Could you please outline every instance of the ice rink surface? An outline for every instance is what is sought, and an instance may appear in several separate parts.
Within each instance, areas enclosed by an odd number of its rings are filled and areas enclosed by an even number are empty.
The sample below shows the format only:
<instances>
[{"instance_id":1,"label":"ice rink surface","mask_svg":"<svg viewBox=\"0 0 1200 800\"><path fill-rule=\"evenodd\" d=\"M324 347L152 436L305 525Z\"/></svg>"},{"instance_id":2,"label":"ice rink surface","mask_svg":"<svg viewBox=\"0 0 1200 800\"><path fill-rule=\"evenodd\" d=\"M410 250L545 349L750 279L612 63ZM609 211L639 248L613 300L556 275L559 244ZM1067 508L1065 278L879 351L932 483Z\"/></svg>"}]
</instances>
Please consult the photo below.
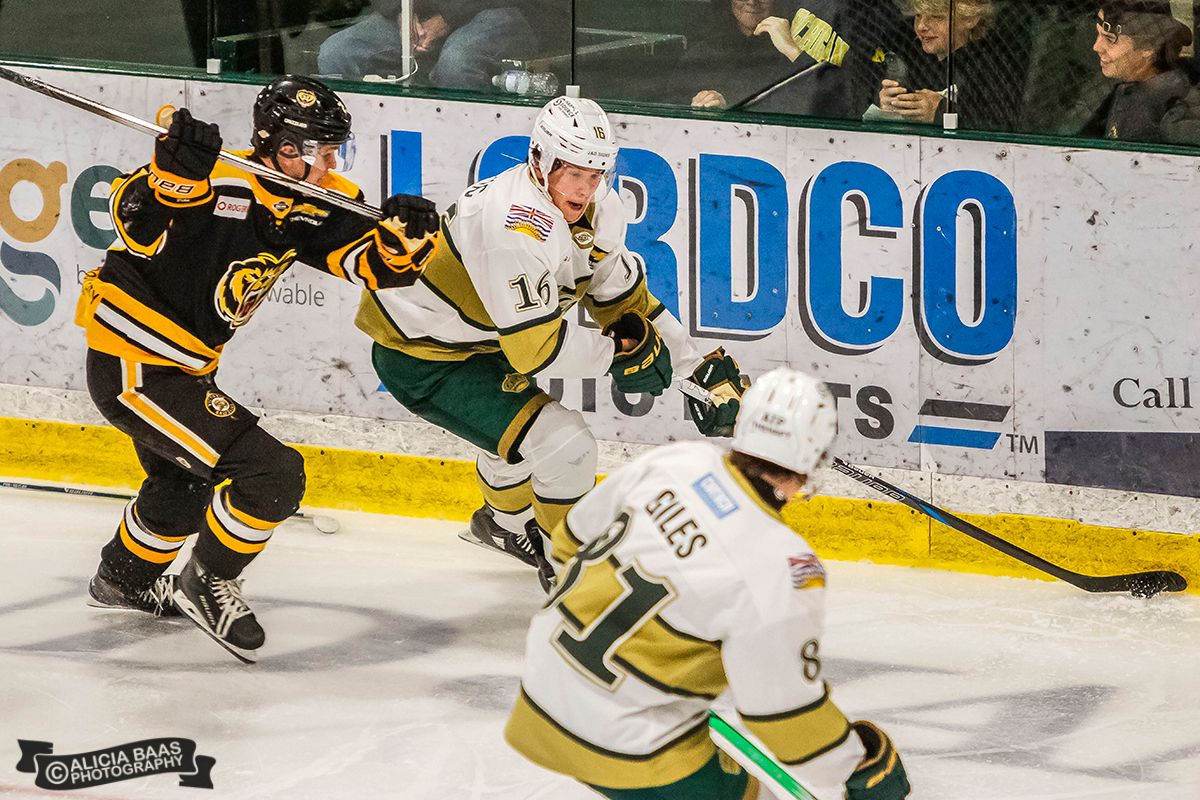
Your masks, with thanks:
<instances>
[{"instance_id":1,"label":"ice rink surface","mask_svg":"<svg viewBox=\"0 0 1200 800\"><path fill-rule=\"evenodd\" d=\"M85 605L86 584L122 507L117 501L0 490L0 795L12 797L139 798L410 798L414 800L582 800L595 794L521 760L501 739L502 724L517 689L526 622L543 599L533 574L518 563L456 540L459 524L337 512L343 530L330 536L297 519L282 525L262 557L247 570L245 593L269 636L257 665L242 665L186 621L165 621L134 613L96 610ZM905 760L916 798L927 800L1200 800L1200 596L1090 596L1066 585L833 561L829 567L828 626L821 652L835 701L853 718L873 719L889 730ZM179 787L176 775L159 775L64 793L39 790L30 774L17 772L18 739L53 742L55 754L83 752L166 735L196 740L198 752L215 758L212 792Z\"/></svg>"}]
</instances>

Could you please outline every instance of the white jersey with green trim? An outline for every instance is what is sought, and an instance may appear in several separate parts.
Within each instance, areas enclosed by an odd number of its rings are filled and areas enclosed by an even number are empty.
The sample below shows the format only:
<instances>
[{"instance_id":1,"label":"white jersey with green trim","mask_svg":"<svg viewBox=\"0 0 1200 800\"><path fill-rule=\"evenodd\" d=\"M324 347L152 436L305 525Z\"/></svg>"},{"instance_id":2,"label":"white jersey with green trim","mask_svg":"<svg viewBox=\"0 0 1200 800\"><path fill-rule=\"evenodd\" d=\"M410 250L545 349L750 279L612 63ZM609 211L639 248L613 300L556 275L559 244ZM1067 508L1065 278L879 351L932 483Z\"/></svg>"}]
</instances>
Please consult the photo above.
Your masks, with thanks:
<instances>
[{"instance_id":1,"label":"white jersey with green trim","mask_svg":"<svg viewBox=\"0 0 1200 800\"><path fill-rule=\"evenodd\" d=\"M820 638L823 628L825 571L810 546L765 503L728 459L728 451L703 441L660 447L620 469L573 507L553 537L553 555L559 571L558 587L529 629L521 695L506 734L511 744L539 764L600 786L635 786L648 778L644 765L676 747L682 759L697 750L694 735L716 697L727 690L743 722L803 784L824 796L841 798L845 782L865 751L821 679ZM659 764L658 777L676 779L677 773Z\"/></svg>"},{"instance_id":2,"label":"white jersey with green trim","mask_svg":"<svg viewBox=\"0 0 1200 800\"><path fill-rule=\"evenodd\" d=\"M579 222L568 224L560 211L534 183L526 165L520 165L468 187L442 217L443 244L416 284L398 291L378 291L365 298L358 324L379 342L420 357L448 360L478 352L502 350L518 373L552 377L596 377L604 375L613 361L614 342L595 328L567 323L567 311L582 302L593 320L603 327L630 310L653 320L669 348L675 371L688 375L703 358L679 324L648 291L642 263L625 249L626 217L618 191L611 191L587 208Z\"/></svg>"}]
</instances>

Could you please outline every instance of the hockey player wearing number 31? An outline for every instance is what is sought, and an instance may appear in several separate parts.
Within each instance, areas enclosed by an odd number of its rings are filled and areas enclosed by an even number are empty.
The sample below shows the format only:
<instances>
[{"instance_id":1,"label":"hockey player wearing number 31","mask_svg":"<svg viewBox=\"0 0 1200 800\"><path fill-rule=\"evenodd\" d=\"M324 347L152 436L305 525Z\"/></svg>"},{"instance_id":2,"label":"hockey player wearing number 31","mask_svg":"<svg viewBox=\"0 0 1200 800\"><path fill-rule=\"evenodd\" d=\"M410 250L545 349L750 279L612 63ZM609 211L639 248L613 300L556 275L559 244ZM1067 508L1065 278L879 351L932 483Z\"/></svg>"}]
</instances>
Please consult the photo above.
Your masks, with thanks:
<instances>
[{"instance_id":1,"label":"hockey player wearing number 31","mask_svg":"<svg viewBox=\"0 0 1200 800\"><path fill-rule=\"evenodd\" d=\"M902 800L910 791L905 771L889 737L871 722L850 722L831 700L820 658L826 572L808 544L782 521L780 508L802 492L811 493L812 474L828 460L837 430L836 400L820 380L782 367L766 374L745 392L730 449L702 442L665 445L619 469L572 508L551 536L559 571L556 588L528 631L521 690L505 731L508 743L535 763L583 782L613 800L760 800L776 797L717 751L709 734L709 708L726 690L743 722L790 775L821 800Z\"/></svg>"},{"instance_id":2,"label":"hockey player wearing number 31","mask_svg":"<svg viewBox=\"0 0 1200 800\"><path fill-rule=\"evenodd\" d=\"M102 265L85 279L76 318L87 331L87 382L92 399L108 421L131 438L147 477L107 545L89 588L92 605L167 614L182 612L242 661L253 661L266 636L242 595L239 575L266 545L274 528L298 509L306 486L302 456L258 428L258 417L217 387L214 378L223 345L253 316L277 280L297 261L371 289L410 283L436 248L437 213L430 201L401 194L388 199L379 222L310 198L284 185L217 161L222 141L219 130L179 108L155 146L151 163L115 180L109 205L118 237ZM359 199L360 189L332 171L337 150L351 138L351 118L341 100L318 80L286 75L260 91L253 108L253 150L239 153L300 180ZM177 578L164 574L189 536L199 533L193 554Z\"/></svg>"},{"instance_id":3,"label":"hockey player wearing number 31","mask_svg":"<svg viewBox=\"0 0 1200 800\"><path fill-rule=\"evenodd\" d=\"M650 294L641 264L625 249L626 214L619 193L611 188L618 149L607 114L592 100L558 96L545 105L535 120L527 162L467 188L441 219L443 245L411 288L364 293L356 324L374 338L373 363L384 385L408 410L478 446L477 477L486 503L471 519L469 535L474 542L503 551L539 568L543 580L551 571L542 552L542 537L595 482L598 447L581 414L559 404L530 380L531 376L569 378L610 376L621 392L662 394L675 374L690 375L720 398L718 406L692 405L694 422L706 435L729 435L742 389L737 364L721 350L703 357L675 318ZM579 303L602 330L568 324L567 314Z\"/></svg>"}]
</instances>

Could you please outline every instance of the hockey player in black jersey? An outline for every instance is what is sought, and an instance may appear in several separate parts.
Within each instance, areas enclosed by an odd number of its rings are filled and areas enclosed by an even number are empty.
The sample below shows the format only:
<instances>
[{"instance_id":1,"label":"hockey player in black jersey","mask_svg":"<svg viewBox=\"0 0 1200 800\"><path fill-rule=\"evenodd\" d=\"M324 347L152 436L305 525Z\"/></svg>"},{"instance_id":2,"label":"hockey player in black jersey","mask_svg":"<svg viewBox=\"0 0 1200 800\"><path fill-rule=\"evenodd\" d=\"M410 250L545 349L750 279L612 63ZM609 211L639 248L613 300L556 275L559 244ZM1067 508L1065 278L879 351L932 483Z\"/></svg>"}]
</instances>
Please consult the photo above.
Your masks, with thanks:
<instances>
[{"instance_id":1,"label":"hockey player in black jersey","mask_svg":"<svg viewBox=\"0 0 1200 800\"><path fill-rule=\"evenodd\" d=\"M88 391L106 420L130 436L147 477L136 498L129 504L88 588L93 606L140 609L158 615L184 613L225 648L244 661L253 661L266 635L243 598L239 574L267 544L273 528L298 509L306 486L302 456L260 429L255 415L217 386L214 378L223 346L267 298L271 286L296 262L372 289L411 285L436 249L438 220L434 204L420 197L396 194L384 203L382 220L376 221L307 196L284 185L217 161L222 141L217 126L198 121L180 108L155 146L151 163L115 180L109 205L118 237L101 267L86 276L75 320L86 329ZM362 191L332 170L338 149L351 138L351 116L337 95L317 80L286 75L262 89L253 107L253 150L239 153L297 179L361 200ZM188 537L198 533L193 555L177 577L164 574Z\"/></svg>"}]
</instances>

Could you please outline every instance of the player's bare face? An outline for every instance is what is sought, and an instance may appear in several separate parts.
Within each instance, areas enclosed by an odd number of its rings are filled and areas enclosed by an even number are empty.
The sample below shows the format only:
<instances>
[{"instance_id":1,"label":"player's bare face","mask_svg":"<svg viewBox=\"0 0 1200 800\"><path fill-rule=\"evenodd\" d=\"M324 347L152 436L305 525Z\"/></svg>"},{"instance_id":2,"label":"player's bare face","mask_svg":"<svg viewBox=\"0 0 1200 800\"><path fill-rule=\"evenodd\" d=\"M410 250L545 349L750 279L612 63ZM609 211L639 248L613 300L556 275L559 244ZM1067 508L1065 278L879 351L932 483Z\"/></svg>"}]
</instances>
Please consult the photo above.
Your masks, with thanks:
<instances>
[{"instance_id":1,"label":"player's bare face","mask_svg":"<svg viewBox=\"0 0 1200 800\"><path fill-rule=\"evenodd\" d=\"M604 171L567 164L562 164L551 171L547 183L547 190L554 205L559 209L567 223L571 224L579 220L604 178Z\"/></svg>"},{"instance_id":2,"label":"player's bare face","mask_svg":"<svg viewBox=\"0 0 1200 800\"><path fill-rule=\"evenodd\" d=\"M336 157L338 150L338 145L329 144L319 146L314 163L310 166L301 157L298 151L286 145L280 149L275 158L279 168L282 172L290 177L313 184L318 184L328 172L332 170L336 164Z\"/></svg>"}]
</instances>

